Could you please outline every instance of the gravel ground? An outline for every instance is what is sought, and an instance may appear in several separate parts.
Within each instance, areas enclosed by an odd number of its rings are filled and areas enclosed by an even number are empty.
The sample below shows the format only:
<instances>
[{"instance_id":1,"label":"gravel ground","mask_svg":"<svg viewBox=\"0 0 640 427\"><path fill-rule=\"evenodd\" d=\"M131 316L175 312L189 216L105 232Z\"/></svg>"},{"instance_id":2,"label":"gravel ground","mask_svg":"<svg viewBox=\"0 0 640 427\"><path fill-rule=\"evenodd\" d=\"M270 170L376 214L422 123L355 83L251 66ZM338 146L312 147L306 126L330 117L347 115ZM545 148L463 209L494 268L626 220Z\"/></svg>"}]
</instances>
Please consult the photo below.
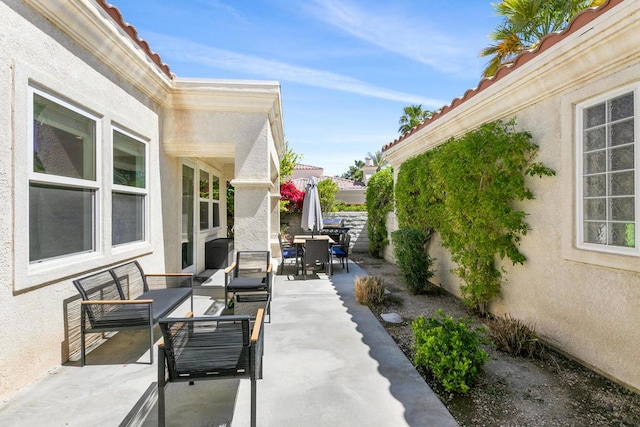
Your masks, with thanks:
<instances>
[{"instance_id":1,"label":"gravel ground","mask_svg":"<svg viewBox=\"0 0 640 427\"><path fill-rule=\"evenodd\" d=\"M549 350L543 360L513 357L492 348L486 347L490 357L476 383L467 395L457 395L446 392L428 372L420 372L461 426L640 426L640 396L614 383L556 352ZM415 317L422 315L428 317L435 316L438 309L455 318L464 317L471 318L474 324L481 325L486 320L476 316L458 299L448 294L433 296L415 296L409 294L399 278L397 266L364 254L352 254L350 258L370 275L383 276L386 288L391 292L383 305L371 308L408 358L413 359L413 336L410 324ZM404 318L401 325L389 325L382 321L379 314L396 312Z\"/></svg>"}]
</instances>

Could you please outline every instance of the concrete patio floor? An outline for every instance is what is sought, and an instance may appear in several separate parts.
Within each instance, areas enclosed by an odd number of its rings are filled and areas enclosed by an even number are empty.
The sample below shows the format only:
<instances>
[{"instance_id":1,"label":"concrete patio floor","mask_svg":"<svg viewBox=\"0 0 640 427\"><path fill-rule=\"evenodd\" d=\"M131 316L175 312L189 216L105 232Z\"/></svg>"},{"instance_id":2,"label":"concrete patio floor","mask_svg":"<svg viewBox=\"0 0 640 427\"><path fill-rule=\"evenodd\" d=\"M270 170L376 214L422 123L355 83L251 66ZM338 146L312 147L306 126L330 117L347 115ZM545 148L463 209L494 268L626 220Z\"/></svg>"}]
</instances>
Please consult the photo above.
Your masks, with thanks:
<instances>
[{"instance_id":1,"label":"concrete patio floor","mask_svg":"<svg viewBox=\"0 0 640 427\"><path fill-rule=\"evenodd\" d=\"M305 426L457 426L456 422L368 308L355 302L353 286L355 276L367 274L352 262L348 273L337 265L331 278L321 274L304 279L291 276L275 276L271 323L265 324L264 380L258 381L257 404L258 426L296 427ZM146 331L118 333L88 354L86 367L80 368L78 362L70 362L51 372L43 379L0 406L0 424L4 426L157 426L156 388L157 364L150 365ZM193 387L186 384L170 384L167 389L167 424L173 426L248 426L250 418L250 382L245 380L198 381ZM199 291L193 299L196 314L206 311L221 293L220 288L212 287L213 293ZM175 315L181 315L189 311L188 304L176 310ZM154 336L161 337L157 327Z\"/></svg>"}]
</instances>

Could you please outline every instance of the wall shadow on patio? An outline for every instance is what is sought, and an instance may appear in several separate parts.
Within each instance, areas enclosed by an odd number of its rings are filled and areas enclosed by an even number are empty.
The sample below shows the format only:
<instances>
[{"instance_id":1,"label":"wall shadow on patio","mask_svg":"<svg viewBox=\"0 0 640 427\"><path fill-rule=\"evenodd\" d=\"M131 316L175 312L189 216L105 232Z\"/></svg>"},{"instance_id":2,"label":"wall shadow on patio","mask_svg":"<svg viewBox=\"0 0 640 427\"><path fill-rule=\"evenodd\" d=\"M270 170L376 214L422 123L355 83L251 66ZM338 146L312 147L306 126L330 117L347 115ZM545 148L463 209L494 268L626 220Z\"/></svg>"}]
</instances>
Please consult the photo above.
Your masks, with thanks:
<instances>
[{"instance_id":1,"label":"wall shadow on patio","mask_svg":"<svg viewBox=\"0 0 640 427\"><path fill-rule=\"evenodd\" d=\"M408 359L369 308L358 303L355 298L354 280L356 276L363 276L368 274L352 261L349 266L350 274L342 273L342 269L335 269L336 274L331 277L330 282L335 289L342 303L356 325L356 329L362 336L362 342L369 347L369 354L378 364L378 371L389 381L391 394L403 405L405 410L404 415L408 425L425 425L454 426L458 425L434 392L430 388Z\"/></svg>"},{"instance_id":2,"label":"wall shadow on patio","mask_svg":"<svg viewBox=\"0 0 640 427\"><path fill-rule=\"evenodd\" d=\"M166 388L165 393L166 421L167 425L194 426L230 426L233 418L240 381L239 379L229 379L227 380L205 381L195 382L194 386L187 383L172 383ZM130 412L121 423L120 427L134 426L147 427L154 427L158 426L157 389L157 382L153 382L132 408Z\"/></svg>"}]
</instances>

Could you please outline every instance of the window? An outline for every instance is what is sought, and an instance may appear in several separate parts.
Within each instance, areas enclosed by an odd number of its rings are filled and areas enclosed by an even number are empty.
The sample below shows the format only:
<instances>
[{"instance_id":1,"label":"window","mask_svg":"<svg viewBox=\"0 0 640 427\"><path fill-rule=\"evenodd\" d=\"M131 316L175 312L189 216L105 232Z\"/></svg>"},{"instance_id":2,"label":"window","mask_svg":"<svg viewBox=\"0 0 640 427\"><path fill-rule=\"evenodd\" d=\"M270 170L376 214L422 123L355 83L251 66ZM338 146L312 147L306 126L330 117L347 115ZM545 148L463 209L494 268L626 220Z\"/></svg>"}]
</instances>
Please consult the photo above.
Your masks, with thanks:
<instances>
[{"instance_id":1,"label":"window","mask_svg":"<svg viewBox=\"0 0 640 427\"><path fill-rule=\"evenodd\" d=\"M99 175L97 159L97 119L88 113L34 89L29 89L32 96L32 109L33 125L30 144L31 148L29 182L29 259L31 263L68 255L96 251L97 195L99 187Z\"/></svg>"},{"instance_id":2,"label":"window","mask_svg":"<svg viewBox=\"0 0 640 427\"><path fill-rule=\"evenodd\" d=\"M200 169L200 198L199 202L200 220L200 230L203 231L209 230L210 227L220 227L219 202L219 184L220 180L217 176L213 175L206 171Z\"/></svg>"},{"instance_id":3,"label":"window","mask_svg":"<svg viewBox=\"0 0 640 427\"><path fill-rule=\"evenodd\" d=\"M637 96L636 90L615 95L579 106L577 115L579 147L577 158L578 166L578 247L620 253L637 253L637 222L638 198L636 194L638 187L638 179L635 166L638 162L638 154L635 148L637 129L635 125Z\"/></svg>"},{"instance_id":4,"label":"window","mask_svg":"<svg viewBox=\"0 0 640 427\"><path fill-rule=\"evenodd\" d=\"M209 218L210 190L210 186L209 173L200 169L200 184L199 188L200 196L200 230L209 230Z\"/></svg>"},{"instance_id":5,"label":"window","mask_svg":"<svg viewBox=\"0 0 640 427\"><path fill-rule=\"evenodd\" d=\"M219 184L220 180L217 176L213 176L212 183L212 199L213 221L213 227L220 227L220 211L219 207L220 203L219 190Z\"/></svg>"},{"instance_id":6,"label":"window","mask_svg":"<svg viewBox=\"0 0 640 427\"><path fill-rule=\"evenodd\" d=\"M113 129L113 180L112 203L112 246L145 240L145 227L147 190L146 173L146 144L121 130Z\"/></svg>"}]
</instances>

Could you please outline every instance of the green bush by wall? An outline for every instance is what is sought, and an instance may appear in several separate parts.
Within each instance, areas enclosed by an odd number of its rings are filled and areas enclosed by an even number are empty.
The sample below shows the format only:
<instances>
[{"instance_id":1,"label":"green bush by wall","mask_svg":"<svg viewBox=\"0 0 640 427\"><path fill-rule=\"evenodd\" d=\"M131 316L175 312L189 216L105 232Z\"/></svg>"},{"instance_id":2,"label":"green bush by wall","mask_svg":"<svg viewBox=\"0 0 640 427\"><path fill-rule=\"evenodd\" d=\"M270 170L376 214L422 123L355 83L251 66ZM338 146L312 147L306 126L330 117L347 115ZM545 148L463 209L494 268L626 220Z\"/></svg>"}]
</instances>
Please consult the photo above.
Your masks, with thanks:
<instances>
[{"instance_id":1,"label":"green bush by wall","mask_svg":"<svg viewBox=\"0 0 640 427\"><path fill-rule=\"evenodd\" d=\"M374 174L368 181L366 192L366 207L368 215L368 223L369 251L371 255L379 258L383 256L383 250L388 244L386 222L386 215L393 210L394 197L393 176L393 168L385 168Z\"/></svg>"},{"instance_id":2,"label":"green bush by wall","mask_svg":"<svg viewBox=\"0 0 640 427\"><path fill-rule=\"evenodd\" d=\"M437 288L428 281L435 275L432 269L434 259L428 255L425 246L430 238L421 229L402 228L392 233L394 255L403 281L411 293L416 294L424 294Z\"/></svg>"},{"instance_id":3,"label":"green bush by wall","mask_svg":"<svg viewBox=\"0 0 640 427\"><path fill-rule=\"evenodd\" d=\"M533 136L527 131L516 131L515 119L507 122L498 121L485 124L478 129L404 162L399 171L395 189L397 215L400 228L418 225L426 231L432 229L440 234L443 246L449 250L457 266L454 271L464 282L461 290L465 301L471 306L485 313L487 304L499 295L504 270L497 268L497 259L508 258L513 264L522 264L526 258L518 249L519 240L530 229L525 220L526 213L515 208L515 202L535 198L524 182L527 176L550 176L556 173L542 164L534 162L538 148L531 140Z\"/></svg>"}]
</instances>

